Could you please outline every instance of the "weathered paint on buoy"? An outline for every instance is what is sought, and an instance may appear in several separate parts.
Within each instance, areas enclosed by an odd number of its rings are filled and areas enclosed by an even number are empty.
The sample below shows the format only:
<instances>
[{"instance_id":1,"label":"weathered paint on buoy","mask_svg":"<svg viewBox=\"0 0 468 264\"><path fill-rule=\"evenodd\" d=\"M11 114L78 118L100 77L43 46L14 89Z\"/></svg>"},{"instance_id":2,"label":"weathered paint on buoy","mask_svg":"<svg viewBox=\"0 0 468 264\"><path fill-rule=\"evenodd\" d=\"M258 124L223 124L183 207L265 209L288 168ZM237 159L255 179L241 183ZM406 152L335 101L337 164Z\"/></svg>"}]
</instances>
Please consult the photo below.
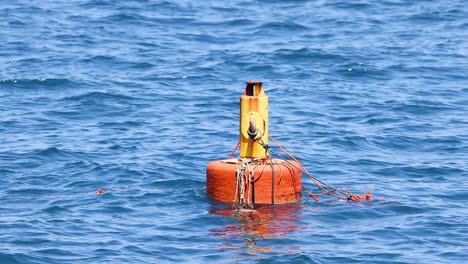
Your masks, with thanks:
<instances>
[{"instance_id":1,"label":"weathered paint on buoy","mask_svg":"<svg viewBox=\"0 0 468 264\"><path fill-rule=\"evenodd\" d=\"M269 155L268 136L268 98L265 94L261 81L248 81L244 92L240 99L240 136L239 143L240 147L238 159L221 160L213 161L208 164L206 172L207 182L207 192L210 197L216 200L227 203L232 202L242 205L251 207L255 204L283 204L296 202L301 199L302 181L301 164L295 161L289 161L274 159Z\"/></svg>"}]
</instances>

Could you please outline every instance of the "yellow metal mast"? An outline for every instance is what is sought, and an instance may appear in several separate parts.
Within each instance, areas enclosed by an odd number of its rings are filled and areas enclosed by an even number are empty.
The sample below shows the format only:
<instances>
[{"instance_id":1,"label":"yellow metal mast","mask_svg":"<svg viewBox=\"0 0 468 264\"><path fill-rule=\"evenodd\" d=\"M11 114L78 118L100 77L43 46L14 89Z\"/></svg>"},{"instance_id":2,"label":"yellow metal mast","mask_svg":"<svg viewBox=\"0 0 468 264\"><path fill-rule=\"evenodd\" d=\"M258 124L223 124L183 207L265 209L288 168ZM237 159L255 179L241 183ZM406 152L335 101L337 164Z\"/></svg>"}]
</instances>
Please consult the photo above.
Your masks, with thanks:
<instances>
[{"instance_id":1,"label":"yellow metal mast","mask_svg":"<svg viewBox=\"0 0 468 264\"><path fill-rule=\"evenodd\" d=\"M265 157L265 149L259 144L255 143L255 141L260 141L268 145L268 96L265 95L261 81L247 81L247 85L244 93L240 98L240 158L260 158Z\"/></svg>"}]
</instances>

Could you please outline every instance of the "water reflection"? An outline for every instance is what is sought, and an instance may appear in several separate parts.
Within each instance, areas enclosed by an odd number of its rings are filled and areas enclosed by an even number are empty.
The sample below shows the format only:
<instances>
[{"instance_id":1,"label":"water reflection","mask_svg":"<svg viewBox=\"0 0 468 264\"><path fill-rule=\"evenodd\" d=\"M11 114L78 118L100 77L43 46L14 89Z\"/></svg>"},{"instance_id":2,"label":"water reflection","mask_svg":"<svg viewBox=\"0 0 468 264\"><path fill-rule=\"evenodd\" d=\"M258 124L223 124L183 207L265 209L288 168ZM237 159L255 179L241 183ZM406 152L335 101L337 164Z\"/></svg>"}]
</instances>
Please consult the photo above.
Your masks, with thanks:
<instances>
[{"instance_id":1,"label":"water reflection","mask_svg":"<svg viewBox=\"0 0 468 264\"><path fill-rule=\"evenodd\" d=\"M233 243L224 242L221 246L224 248L234 248L249 254L256 254L262 252L271 252L274 247L273 245L262 246L258 246L257 242L264 240L270 240L287 236L296 230L301 230L306 228L299 225L298 216L301 210L302 206L298 205L286 205L264 206L249 210L244 209L240 210L225 205L210 209L211 214L223 216L235 220L235 223L216 229L211 230L214 236L224 238L238 238L244 242L240 245ZM288 247L287 251L294 251L292 247ZM272 243L262 243L265 244L274 244Z\"/></svg>"}]
</instances>

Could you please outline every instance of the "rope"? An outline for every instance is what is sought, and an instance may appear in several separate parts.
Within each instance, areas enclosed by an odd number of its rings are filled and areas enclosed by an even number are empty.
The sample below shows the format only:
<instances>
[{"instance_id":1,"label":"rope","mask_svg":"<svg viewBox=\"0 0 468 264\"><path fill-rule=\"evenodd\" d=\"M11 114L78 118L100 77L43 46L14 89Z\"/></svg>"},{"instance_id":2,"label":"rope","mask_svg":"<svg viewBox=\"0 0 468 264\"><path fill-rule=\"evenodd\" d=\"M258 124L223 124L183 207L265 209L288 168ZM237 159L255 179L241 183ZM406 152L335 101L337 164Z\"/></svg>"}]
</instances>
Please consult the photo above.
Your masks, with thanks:
<instances>
[{"instance_id":1,"label":"rope","mask_svg":"<svg viewBox=\"0 0 468 264\"><path fill-rule=\"evenodd\" d=\"M289 164L298 169L299 169L311 179L318 187L322 189L325 193L319 195L328 194L332 195L337 198L342 199L346 199L343 197L334 195L333 192L337 192L341 193L347 197L351 194L350 193L349 191L345 192L341 191L338 189L322 181L310 174L302 164L291 154L274 139L273 137L269 136L270 139L291 158L299 164L300 164L300 167L298 167L282 157L281 155L273 151L270 151ZM325 189L322 185L326 186L327 187L332 190L332 191Z\"/></svg>"},{"instance_id":2,"label":"rope","mask_svg":"<svg viewBox=\"0 0 468 264\"><path fill-rule=\"evenodd\" d=\"M271 149L269 145L264 143L262 139L263 135L263 132L259 129L257 127L257 132L260 133L260 138L259 136L260 142L257 139L256 141L253 137L252 141L253 140L261 145L265 150L265 156L269 158L270 162L271 171L272 175L271 188L271 204L274 205L275 184L275 176L274 165L273 160L271 154Z\"/></svg>"},{"instance_id":3,"label":"rope","mask_svg":"<svg viewBox=\"0 0 468 264\"><path fill-rule=\"evenodd\" d=\"M306 191L315 201L319 201L318 197L324 195L330 195L338 199L352 201L357 201L361 202L365 200L370 201L372 200L369 190L365 195L356 195L352 194L349 190L336 188L324 182L310 174L304 166L290 153L283 147L271 136L268 137L285 153L292 159L298 163L299 167L287 160L280 154L273 151L269 145L264 143L262 139L254 141L263 146L270 155L270 160L272 160L271 153L275 155L288 164L294 168L298 169L309 177L313 181L315 185L323 191L323 193L315 194L306 189L302 184L302 186ZM337 193L343 194L341 195L335 193Z\"/></svg>"},{"instance_id":4,"label":"rope","mask_svg":"<svg viewBox=\"0 0 468 264\"><path fill-rule=\"evenodd\" d=\"M273 160L270 153L269 152L270 163L272 175L271 188L272 189L271 196L271 204L274 205L274 201L275 185L275 174ZM268 152L270 151L269 149Z\"/></svg>"},{"instance_id":5,"label":"rope","mask_svg":"<svg viewBox=\"0 0 468 264\"><path fill-rule=\"evenodd\" d=\"M328 194L329 194L339 199L347 199L349 193L344 192L318 179L312 175L303 167L301 163L301 167L299 167L287 160L281 155L280 154L275 152L275 151L270 150L271 152L290 165L300 170L310 178L317 186ZM344 195L344 197L339 195L334 194L335 191ZM331 191L324 188L323 186L325 186L332 190ZM293 159L297 161L296 157Z\"/></svg>"},{"instance_id":6,"label":"rope","mask_svg":"<svg viewBox=\"0 0 468 264\"><path fill-rule=\"evenodd\" d=\"M364 195L355 195L350 191L346 189L338 189L326 183L309 173L299 160L298 160L271 136L268 137L286 154L300 166L298 166L286 159L280 154L272 150L269 144L264 143L262 139L263 135L262 131L257 128L257 132L261 135L257 139L253 138L252 140L262 146L265 150L265 154L266 158L261 159L261 164L265 164L268 159L270 163L272 176L271 187L271 204L275 205L275 172L274 165L275 161L273 160L272 153L280 159L292 167L296 168L309 177L316 186L324 192L315 194L308 190L302 183L301 186L315 201L319 201L319 197L325 195L329 195L341 200L347 200L352 202L357 201L360 203L365 200L369 201L373 200L369 191ZM249 208L253 210L254 198L253 184L262 176L264 165L260 174L256 179L254 172L256 165L252 167L252 164L257 164L260 159L239 158L240 166L236 171L236 187L234 201L237 205L239 209ZM239 140L231 153L228 159L231 159L240 144ZM247 188L247 201L245 198L245 188ZM246 169L248 173L246 174Z\"/></svg>"},{"instance_id":7,"label":"rope","mask_svg":"<svg viewBox=\"0 0 468 264\"><path fill-rule=\"evenodd\" d=\"M231 159L235 152L239 146L240 144L240 140L239 140L236 145L235 147L230 154L228 158L229 159Z\"/></svg>"},{"instance_id":8,"label":"rope","mask_svg":"<svg viewBox=\"0 0 468 264\"><path fill-rule=\"evenodd\" d=\"M255 161L253 159L247 158L240 158L241 163L239 167L236 171L236 187L235 191L234 202L239 209L247 209L245 208L253 209L252 196L252 188L251 188L254 170L251 168L251 164ZM245 199L246 191L247 187L247 200ZM246 174L246 169L248 173Z\"/></svg>"}]
</instances>

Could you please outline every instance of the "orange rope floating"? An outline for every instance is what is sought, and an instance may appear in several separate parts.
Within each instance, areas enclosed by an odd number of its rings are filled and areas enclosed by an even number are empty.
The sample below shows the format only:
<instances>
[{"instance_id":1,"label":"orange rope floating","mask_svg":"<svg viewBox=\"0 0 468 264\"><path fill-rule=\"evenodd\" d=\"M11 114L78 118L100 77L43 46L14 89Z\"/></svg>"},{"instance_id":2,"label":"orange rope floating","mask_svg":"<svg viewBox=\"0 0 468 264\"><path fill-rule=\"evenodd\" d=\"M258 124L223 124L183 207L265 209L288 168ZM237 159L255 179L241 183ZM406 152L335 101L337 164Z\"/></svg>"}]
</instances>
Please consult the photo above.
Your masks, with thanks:
<instances>
[{"instance_id":1,"label":"orange rope floating","mask_svg":"<svg viewBox=\"0 0 468 264\"><path fill-rule=\"evenodd\" d=\"M353 195L349 196L349 199L352 201L357 201L361 202L365 200L370 201L372 200L371 193L371 192L369 189L366 194L367 195Z\"/></svg>"}]
</instances>

